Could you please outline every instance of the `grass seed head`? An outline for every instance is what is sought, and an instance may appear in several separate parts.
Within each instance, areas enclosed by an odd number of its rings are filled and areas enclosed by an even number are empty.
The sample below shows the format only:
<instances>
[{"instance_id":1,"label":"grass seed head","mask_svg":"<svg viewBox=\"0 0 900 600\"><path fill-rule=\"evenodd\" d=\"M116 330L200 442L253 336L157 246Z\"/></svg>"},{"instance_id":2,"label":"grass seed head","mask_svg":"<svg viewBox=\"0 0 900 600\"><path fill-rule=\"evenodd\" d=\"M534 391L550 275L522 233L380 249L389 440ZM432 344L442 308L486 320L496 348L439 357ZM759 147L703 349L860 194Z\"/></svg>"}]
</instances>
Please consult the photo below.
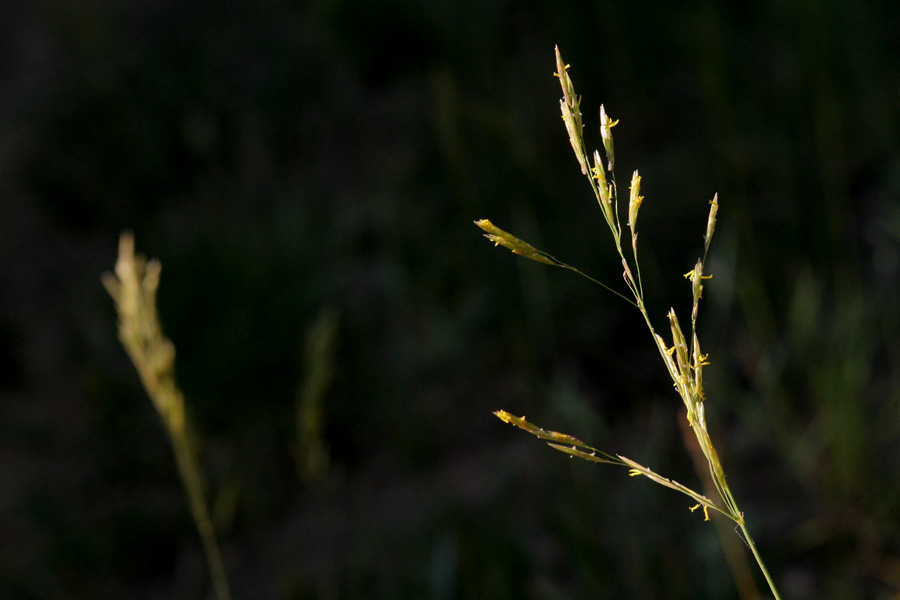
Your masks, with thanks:
<instances>
[{"instance_id":1,"label":"grass seed head","mask_svg":"<svg viewBox=\"0 0 900 600\"><path fill-rule=\"evenodd\" d=\"M628 216L628 225L633 234L636 229L636 222L639 210L643 200L643 196L640 196L641 177L636 169L633 174L630 186L629 211Z\"/></svg>"},{"instance_id":2,"label":"grass seed head","mask_svg":"<svg viewBox=\"0 0 900 600\"><path fill-rule=\"evenodd\" d=\"M544 253L522 240L492 224L490 220L484 219L475 221L475 224L485 232L485 237L495 244L495 246L502 246L508 249L514 253L538 262L551 265L558 266L558 263L553 261Z\"/></svg>"},{"instance_id":3,"label":"grass seed head","mask_svg":"<svg viewBox=\"0 0 900 600\"><path fill-rule=\"evenodd\" d=\"M614 171L614 152L613 139L611 131L612 127L618 124L618 120L612 121L605 112L605 107L601 104L600 111L600 126L601 136L608 163L608 171Z\"/></svg>"},{"instance_id":4,"label":"grass seed head","mask_svg":"<svg viewBox=\"0 0 900 600\"><path fill-rule=\"evenodd\" d=\"M716 193L711 203L706 232L704 237L705 245L704 253L708 253L709 246L715 229L718 207L718 197Z\"/></svg>"}]
</instances>

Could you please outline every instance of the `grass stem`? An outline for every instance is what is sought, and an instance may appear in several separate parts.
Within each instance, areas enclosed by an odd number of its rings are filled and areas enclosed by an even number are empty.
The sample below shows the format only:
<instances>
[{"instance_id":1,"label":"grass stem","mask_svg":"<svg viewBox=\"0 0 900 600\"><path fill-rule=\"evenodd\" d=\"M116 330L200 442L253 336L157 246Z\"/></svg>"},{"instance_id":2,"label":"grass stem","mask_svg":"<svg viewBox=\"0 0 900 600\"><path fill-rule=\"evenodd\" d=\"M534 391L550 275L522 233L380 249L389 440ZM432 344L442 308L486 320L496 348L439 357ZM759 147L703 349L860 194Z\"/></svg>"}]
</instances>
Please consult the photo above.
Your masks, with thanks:
<instances>
[{"instance_id":1,"label":"grass stem","mask_svg":"<svg viewBox=\"0 0 900 600\"><path fill-rule=\"evenodd\" d=\"M206 499L204 481L187 414L183 394L177 384L174 370L175 346L163 333L157 316L156 297L161 267L158 261L147 261L144 257L134 255L134 238L126 232L121 237L115 274L105 273L101 280L115 302L118 315L119 338L137 370L143 385L162 421L171 442L180 479L186 494L190 511L200 536L213 588L218 600L231 600L231 594L225 569Z\"/></svg>"}]
</instances>

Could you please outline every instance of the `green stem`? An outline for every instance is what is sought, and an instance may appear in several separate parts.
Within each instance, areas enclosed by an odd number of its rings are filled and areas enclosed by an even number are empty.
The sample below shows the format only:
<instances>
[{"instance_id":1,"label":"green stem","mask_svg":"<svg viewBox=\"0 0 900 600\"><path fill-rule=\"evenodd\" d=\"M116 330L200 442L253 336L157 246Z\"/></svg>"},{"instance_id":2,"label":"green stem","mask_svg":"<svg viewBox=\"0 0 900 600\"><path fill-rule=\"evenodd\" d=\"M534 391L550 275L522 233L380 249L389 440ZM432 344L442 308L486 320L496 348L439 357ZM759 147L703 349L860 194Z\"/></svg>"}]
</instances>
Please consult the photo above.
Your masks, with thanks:
<instances>
[{"instance_id":1,"label":"green stem","mask_svg":"<svg viewBox=\"0 0 900 600\"><path fill-rule=\"evenodd\" d=\"M776 600L781 600L781 597L769 572L759 552L758 551L755 543L750 535L745 523L741 522L739 524L745 541L750 549L758 565L764 576L775 599Z\"/></svg>"}]
</instances>

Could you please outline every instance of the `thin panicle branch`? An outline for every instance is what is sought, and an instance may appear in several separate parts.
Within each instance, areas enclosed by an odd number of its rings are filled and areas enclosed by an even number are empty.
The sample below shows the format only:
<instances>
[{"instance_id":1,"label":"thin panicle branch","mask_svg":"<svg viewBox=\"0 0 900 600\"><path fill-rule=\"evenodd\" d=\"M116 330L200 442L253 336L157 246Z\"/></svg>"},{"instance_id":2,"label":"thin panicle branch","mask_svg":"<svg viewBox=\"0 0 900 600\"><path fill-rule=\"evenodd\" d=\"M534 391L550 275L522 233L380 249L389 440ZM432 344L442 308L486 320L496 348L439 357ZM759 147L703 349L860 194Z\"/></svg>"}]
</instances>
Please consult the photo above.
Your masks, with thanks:
<instances>
[{"instance_id":1,"label":"thin panicle branch","mask_svg":"<svg viewBox=\"0 0 900 600\"><path fill-rule=\"evenodd\" d=\"M475 220L475 224L485 232L485 237L491 241L497 246L502 246L519 255L541 263L566 269L572 271L609 291L635 306L635 302L624 295L576 268L555 258L496 226L487 219Z\"/></svg>"}]
</instances>

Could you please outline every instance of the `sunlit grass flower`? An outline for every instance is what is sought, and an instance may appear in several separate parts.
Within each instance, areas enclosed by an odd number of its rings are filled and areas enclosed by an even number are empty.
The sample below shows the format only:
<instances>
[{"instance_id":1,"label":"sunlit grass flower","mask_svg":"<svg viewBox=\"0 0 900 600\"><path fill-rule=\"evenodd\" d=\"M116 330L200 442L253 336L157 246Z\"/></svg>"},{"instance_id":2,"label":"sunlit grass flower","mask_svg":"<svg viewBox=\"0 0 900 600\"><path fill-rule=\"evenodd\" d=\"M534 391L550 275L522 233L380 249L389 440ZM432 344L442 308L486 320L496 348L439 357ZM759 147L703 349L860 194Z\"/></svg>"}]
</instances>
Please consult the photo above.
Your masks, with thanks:
<instances>
[{"instance_id":1,"label":"sunlit grass flower","mask_svg":"<svg viewBox=\"0 0 900 600\"><path fill-rule=\"evenodd\" d=\"M642 475L659 484L689 496L696 502L689 510L703 509L704 520L709 520L709 510L720 513L734 522L736 530L751 551L776 600L780 600L780 596L749 532L747 525L727 482L722 464L708 432L705 411L706 396L703 389L703 368L709 364L708 356L701 352L696 326L704 280L712 276L704 273L704 266L717 220L718 196L712 198L704 240L703 255L685 277L691 282L692 302L690 337L685 335L674 309L668 311L671 346L655 331L645 305L638 252L638 215L644 200L640 194L641 176L634 170L629 187L627 223L631 236L631 256L627 258L622 245L622 228L619 216L612 128L619 122L610 118L601 104L600 111L600 132L606 164L598 151L592 151L593 164L589 167L583 133L581 99L576 93L566 64L556 48L557 75L563 92L560 107L568 137L582 172L587 177L602 212L622 264L624 280L631 296L619 292L497 227L485 218L475 222L489 240L531 260L573 271L625 299L639 310L686 410L688 425L693 432L705 459L718 499L711 499L679 483L664 477L626 457L601 451L572 436L544 429L502 410L494 413L502 420L518 427L545 441L554 449L589 461L626 466L631 476Z\"/></svg>"}]
</instances>

